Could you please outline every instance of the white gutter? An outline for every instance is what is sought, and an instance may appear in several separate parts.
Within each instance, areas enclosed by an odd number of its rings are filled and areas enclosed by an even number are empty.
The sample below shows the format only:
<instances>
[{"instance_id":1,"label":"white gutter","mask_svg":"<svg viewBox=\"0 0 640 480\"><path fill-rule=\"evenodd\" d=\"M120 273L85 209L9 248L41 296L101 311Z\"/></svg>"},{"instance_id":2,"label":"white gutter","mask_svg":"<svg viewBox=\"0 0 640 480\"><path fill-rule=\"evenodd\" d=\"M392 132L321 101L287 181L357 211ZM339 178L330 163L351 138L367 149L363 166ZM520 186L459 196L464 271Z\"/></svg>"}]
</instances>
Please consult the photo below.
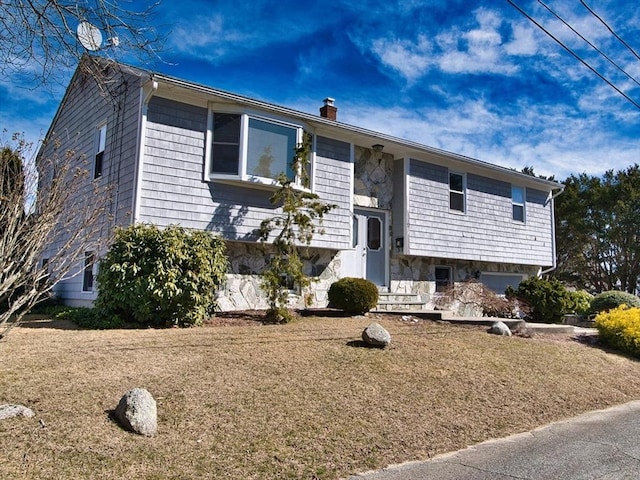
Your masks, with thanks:
<instances>
[{"instance_id":1,"label":"white gutter","mask_svg":"<svg viewBox=\"0 0 640 480\"><path fill-rule=\"evenodd\" d=\"M152 97L157 91L159 86L157 81L152 80L141 88L141 101L140 105L141 113L138 128L138 148L134 182L135 186L135 191L133 199L133 224L138 223L140 216L140 209L142 190L142 182L144 158L144 154L146 143L147 115L148 105ZM145 86L150 85L149 90L145 93Z\"/></svg>"},{"instance_id":2,"label":"white gutter","mask_svg":"<svg viewBox=\"0 0 640 480\"><path fill-rule=\"evenodd\" d=\"M543 275L553 271L557 268L556 236L555 219L555 198L564 192L565 188L563 184L557 193L552 194L548 201L551 205L551 210L550 214L551 218L551 224L552 232L551 236L553 253L552 254L552 266L545 270L540 271L538 276L540 277Z\"/></svg>"}]
</instances>

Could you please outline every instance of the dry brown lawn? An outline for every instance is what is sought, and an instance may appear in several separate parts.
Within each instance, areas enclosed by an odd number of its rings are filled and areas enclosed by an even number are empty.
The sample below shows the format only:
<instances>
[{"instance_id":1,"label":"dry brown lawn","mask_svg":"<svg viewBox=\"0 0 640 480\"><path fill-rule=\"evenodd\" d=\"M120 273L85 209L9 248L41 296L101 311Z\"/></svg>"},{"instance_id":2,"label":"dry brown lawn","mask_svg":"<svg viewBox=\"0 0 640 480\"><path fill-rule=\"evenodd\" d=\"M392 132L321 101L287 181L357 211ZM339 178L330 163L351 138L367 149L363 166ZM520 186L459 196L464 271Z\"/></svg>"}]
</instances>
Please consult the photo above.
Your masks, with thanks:
<instances>
[{"instance_id":1,"label":"dry brown lawn","mask_svg":"<svg viewBox=\"0 0 640 480\"><path fill-rule=\"evenodd\" d=\"M16 329L0 346L0 403L17 403L32 407L37 416L0 421L0 478L15 479L112 479L133 478L333 479L398 462L426 458L495 437L525 431L548 422L640 398L640 362L562 337L504 338L486 334L483 329L428 322L407 323L395 318L373 315L368 318L306 318L285 326L234 325L234 321L219 321L222 326L187 329L90 331L65 328L64 322L34 321ZM132 387L146 387L158 401L159 432L150 439L123 431L108 415L125 392ZM354 347L363 328L374 318L392 333L393 347L383 350Z\"/></svg>"}]
</instances>

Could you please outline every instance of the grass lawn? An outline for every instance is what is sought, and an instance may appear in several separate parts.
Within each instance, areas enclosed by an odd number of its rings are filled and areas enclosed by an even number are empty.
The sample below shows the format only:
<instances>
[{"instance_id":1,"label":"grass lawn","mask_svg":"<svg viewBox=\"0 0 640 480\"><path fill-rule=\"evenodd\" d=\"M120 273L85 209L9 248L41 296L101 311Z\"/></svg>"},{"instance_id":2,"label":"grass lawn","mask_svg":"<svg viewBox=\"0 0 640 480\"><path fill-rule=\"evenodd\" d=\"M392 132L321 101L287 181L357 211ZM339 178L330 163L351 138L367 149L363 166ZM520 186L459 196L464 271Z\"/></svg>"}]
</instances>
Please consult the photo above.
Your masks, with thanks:
<instances>
[{"instance_id":1,"label":"grass lawn","mask_svg":"<svg viewBox=\"0 0 640 480\"><path fill-rule=\"evenodd\" d=\"M0 479L54 479L63 478L112 479L132 478L333 479L403 461L423 459L491 438L518 432L587 411L640 398L640 362L562 337L506 338L486 334L483 328L454 326L430 322L406 323L394 317L372 315L368 318L308 318L283 326L242 325L185 329L90 331L65 328L64 322L34 321L14 330L0 346L0 403L19 403L34 409L36 417L0 421ZM123 394L132 387L146 387L158 401L158 435L150 439L121 430L108 416ZM364 327L375 318L392 333L392 347L382 350L353 347Z\"/></svg>"}]
</instances>

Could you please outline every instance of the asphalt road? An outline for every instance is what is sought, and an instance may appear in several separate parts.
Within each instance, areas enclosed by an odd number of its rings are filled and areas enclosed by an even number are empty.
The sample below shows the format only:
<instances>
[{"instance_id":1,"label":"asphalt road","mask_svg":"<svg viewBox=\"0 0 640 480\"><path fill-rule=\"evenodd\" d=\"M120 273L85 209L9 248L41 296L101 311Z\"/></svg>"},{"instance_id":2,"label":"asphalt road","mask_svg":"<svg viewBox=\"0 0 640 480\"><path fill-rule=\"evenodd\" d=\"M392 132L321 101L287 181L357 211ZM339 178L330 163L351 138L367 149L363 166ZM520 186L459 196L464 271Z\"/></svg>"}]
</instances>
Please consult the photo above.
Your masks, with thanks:
<instances>
[{"instance_id":1,"label":"asphalt road","mask_svg":"<svg viewBox=\"0 0 640 480\"><path fill-rule=\"evenodd\" d=\"M439 456L424 462L413 462L352 476L349 480L509 480L517 479L532 480L579 480L596 479L601 480L640 479L640 401L636 401L605 410L587 413L571 419L551 424L529 432L482 443L460 451Z\"/></svg>"}]
</instances>

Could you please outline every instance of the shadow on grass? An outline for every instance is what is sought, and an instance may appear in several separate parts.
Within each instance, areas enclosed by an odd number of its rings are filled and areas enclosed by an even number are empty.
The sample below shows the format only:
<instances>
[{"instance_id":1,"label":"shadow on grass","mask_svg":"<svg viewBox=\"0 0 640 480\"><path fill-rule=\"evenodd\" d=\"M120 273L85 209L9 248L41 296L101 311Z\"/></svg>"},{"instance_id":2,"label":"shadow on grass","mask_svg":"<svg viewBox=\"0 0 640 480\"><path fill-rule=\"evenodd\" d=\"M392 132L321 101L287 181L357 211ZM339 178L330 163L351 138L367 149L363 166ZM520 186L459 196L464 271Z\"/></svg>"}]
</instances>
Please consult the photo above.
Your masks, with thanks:
<instances>
[{"instance_id":1,"label":"shadow on grass","mask_svg":"<svg viewBox=\"0 0 640 480\"><path fill-rule=\"evenodd\" d=\"M27 314L18 327L21 328L26 328L37 329L44 328L64 330L85 330L69 320L53 318L49 316L41 314Z\"/></svg>"},{"instance_id":2,"label":"shadow on grass","mask_svg":"<svg viewBox=\"0 0 640 480\"><path fill-rule=\"evenodd\" d=\"M385 346L379 345L381 346L369 344L362 340L354 340L346 343L347 346L355 348L363 348L381 350L386 348Z\"/></svg>"}]
</instances>

